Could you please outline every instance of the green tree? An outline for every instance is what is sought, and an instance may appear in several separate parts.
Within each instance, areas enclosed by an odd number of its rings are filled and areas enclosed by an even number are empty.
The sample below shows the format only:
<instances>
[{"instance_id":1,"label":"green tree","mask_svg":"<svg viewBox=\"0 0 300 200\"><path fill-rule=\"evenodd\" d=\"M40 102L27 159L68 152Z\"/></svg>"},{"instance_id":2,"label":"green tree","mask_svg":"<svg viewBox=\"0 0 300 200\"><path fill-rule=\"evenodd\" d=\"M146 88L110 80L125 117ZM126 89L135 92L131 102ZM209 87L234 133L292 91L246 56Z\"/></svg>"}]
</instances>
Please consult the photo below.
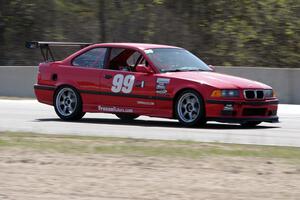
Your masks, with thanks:
<instances>
[{"instance_id":1,"label":"green tree","mask_svg":"<svg viewBox=\"0 0 300 200\"><path fill-rule=\"evenodd\" d=\"M37 64L41 59L38 51L30 51L24 48L24 41L30 40L70 41L101 42L136 42L159 43L181 46L200 56L203 60L210 64L219 65L287 67L299 67L300 49L300 0L264 0L260 1L244 0L149 0L92 0L88 1L80 0L51 0L47 1L37 0L0 0L0 65L28 65ZM68 54L66 47L56 50L56 56L62 58Z\"/></svg>"}]
</instances>

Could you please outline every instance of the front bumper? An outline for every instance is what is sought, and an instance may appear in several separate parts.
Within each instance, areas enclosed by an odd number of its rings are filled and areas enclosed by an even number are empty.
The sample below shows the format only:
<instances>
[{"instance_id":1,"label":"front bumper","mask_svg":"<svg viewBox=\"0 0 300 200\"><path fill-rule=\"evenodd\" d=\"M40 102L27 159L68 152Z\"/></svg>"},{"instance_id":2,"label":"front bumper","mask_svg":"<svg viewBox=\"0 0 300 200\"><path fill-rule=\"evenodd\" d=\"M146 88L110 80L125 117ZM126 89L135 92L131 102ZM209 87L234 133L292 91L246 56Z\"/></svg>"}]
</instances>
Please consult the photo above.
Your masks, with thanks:
<instances>
[{"instance_id":1,"label":"front bumper","mask_svg":"<svg viewBox=\"0 0 300 200\"><path fill-rule=\"evenodd\" d=\"M211 99L206 101L206 116L208 121L214 121L232 123L240 123L252 121L266 122L275 123L280 121L277 115L278 103L279 103L278 99L265 100L259 101L231 100L215 100Z\"/></svg>"},{"instance_id":2,"label":"front bumper","mask_svg":"<svg viewBox=\"0 0 300 200\"><path fill-rule=\"evenodd\" d=\"M262 122L277 123L279 122L279 118L276 116L277 117L260 118L240 118L218 117L207 117L208 122L209 121L212 121L228 123L242 123L252 121L259 122L257 121Z\"/></svg>"}]
</instances>

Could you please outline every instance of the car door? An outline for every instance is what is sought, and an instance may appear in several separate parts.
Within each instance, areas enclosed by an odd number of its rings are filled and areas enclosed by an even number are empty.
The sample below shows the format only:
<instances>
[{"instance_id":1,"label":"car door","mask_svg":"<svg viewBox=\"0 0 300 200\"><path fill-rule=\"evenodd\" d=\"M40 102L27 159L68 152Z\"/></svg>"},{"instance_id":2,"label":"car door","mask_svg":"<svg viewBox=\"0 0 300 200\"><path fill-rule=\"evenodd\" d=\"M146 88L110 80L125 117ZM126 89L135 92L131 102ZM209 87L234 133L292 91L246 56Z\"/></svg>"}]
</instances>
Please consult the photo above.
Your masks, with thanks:
<instances>
[{"instance_id":1,"label":"car door","mask_svg":"<svg viewBox=\"0 0 300 200\"><path fill-rule=\"evenodd\" d=\"M128 112L141 113L145 114L147 113L151 113L155 107L156 101L155 97L156 93L155 94L156 79L153 74L144 73L140 72L128 71L114 65L119 62L115 62L111 67L115 70L109 69L104 69L102 75L100 82L101 82L101 90L103 93L101 100L102 105L98 108L101 110L106 111L102 109L110 109L115 112ZM122 63L120 65L130 65L129 61L131 56L127 59L126 57L126 64ZM133 57L134 53L131 52ZM102 108L105 107L110 107L108 108Z\"/></svg>"},{"instance_id":2,"label":"car door","mask_svg":"<svg viewBox=\"0 0 300 200\"><path fill-rule=\"evenodd\" d=\"M144 109L153 109L155 106L155 79L153 74L149 74L136 72L132 72L111 70L103 70L101 81L101 90L103 93L101 100L102 105L109 106L114 106L128 108L140 108L137 110Z\"/></svg>"}]
</instances>

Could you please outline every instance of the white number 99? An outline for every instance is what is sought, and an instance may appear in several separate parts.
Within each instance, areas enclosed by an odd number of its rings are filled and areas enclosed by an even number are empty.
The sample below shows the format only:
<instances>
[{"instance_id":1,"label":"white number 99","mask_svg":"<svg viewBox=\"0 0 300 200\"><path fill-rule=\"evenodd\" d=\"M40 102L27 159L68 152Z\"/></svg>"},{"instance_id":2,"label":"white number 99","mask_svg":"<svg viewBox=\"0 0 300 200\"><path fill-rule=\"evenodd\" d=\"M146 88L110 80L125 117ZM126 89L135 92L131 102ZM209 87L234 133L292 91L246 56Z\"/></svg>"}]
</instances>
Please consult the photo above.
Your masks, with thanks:
<instances>
[{"instance_id":1,"label":"white number 99","mask_svg":"<svg viewBox=\"0 0 300 200\"><path fill-rule=\"evenodd\" d=\"M132 90L135 78L133 75L128 75L124 77L122 74L119 74L115 75L112 82L112 86L111 88L112 92L117 93L121 91L124 93L130 93Z\"/></svg>"}]
</instances>

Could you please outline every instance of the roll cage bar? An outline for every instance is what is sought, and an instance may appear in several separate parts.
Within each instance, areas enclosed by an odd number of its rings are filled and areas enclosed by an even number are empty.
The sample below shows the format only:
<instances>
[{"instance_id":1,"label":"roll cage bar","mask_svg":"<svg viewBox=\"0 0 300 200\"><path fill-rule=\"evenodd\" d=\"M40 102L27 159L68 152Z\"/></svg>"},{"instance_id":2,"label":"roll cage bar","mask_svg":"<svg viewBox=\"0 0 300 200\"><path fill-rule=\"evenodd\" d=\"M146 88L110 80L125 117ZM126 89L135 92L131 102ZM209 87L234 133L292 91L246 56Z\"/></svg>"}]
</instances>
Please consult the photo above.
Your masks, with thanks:
<instances>
[{"instance_id":1,"label":"roll cage bar","mask_svg":"<svg viewBox=\"0 0 300 200\"><path fill-rule=\"evenodd\" d=\"M71 42L56 42L38 41L28 41L25 43L25 47L31 49L33 49L40 48L42 56L43 56L45 62L54 61L55 61L54 56L50 47L57 46L79 46L81 49L86 47L90 45L92 45L92 43Z\"/></svg>"}]
</instances>

